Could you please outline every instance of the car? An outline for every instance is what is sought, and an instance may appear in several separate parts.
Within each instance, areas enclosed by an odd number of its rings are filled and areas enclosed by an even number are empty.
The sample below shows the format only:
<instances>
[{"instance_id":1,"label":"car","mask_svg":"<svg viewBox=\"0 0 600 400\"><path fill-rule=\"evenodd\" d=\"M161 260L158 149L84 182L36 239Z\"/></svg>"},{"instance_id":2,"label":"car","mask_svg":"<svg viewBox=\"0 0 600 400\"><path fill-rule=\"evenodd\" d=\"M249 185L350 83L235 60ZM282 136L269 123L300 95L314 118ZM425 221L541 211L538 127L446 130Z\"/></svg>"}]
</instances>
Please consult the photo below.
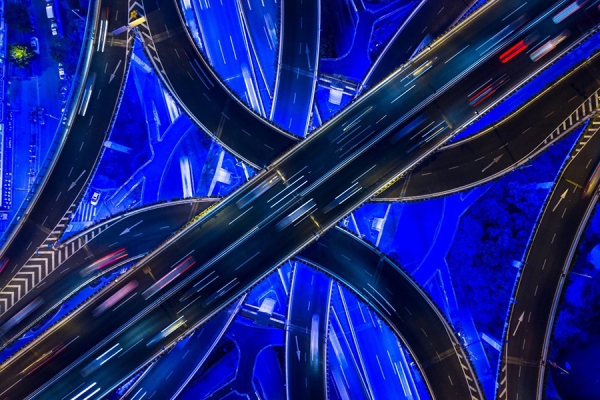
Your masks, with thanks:
<instances>
[{"instance_id":1,"label":"car","mask_svg":"<svg viewBox=\"0 0 600 400\"><path fill-rule=\"evenodd\" d=\"M44 114L45 110L43 107L39 107L37 111L38 122L42 125L46 124L45 123L45 121Z\"/></svg>"},{"instance_id":2,"label":"car","mask_svg":"<svg viewBox=\"0 0 600 400\"><path fill-rule=\"evenodd\" d=\"M93 206L97 206L99 202L101 194L100 192L96 191L92 194L92 196L90 202L91 205Z\"/></svg>"},{"instance_id":3,"label":"car","mask_svg":"<svg viewBox=\"0 0 600 400\"><path fill-rule=\"evenodd\" d=\"M65 78L66 80L66 74L62 63L58 63L58 71L60 79L64 80Z\"/></svg>"},{"instance_id":4,"label":"car","mask_svg":"<svg viewBox=\"0 0 600 400\"><path fill-rule=\"evenodd\" d=\"M56 22L52 22L51 25L51 31L53 36L57 35L58 33L58 26Z\"/></svg>"},{"instance_id":5,"label":"car","mask_svg":"<svg viewBox=\"0 0 600 400\"><path fill-rule=\"evenodd\" d=\"M32 37L30 41L30 45L33 52L39 55L40 53L38 37Z\"/></svg>"}]
</instances>

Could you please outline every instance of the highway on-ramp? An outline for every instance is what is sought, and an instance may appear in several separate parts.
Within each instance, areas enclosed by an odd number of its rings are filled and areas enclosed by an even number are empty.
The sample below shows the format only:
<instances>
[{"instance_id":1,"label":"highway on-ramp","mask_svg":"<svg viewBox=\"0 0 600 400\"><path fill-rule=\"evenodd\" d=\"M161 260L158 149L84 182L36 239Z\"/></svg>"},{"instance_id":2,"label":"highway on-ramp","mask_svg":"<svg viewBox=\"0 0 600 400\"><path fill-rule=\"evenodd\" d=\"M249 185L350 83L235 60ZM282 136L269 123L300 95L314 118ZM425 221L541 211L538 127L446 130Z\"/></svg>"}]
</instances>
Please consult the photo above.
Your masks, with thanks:
<instances>
[{"instance_id":1,"label":"highway on-ramp","mask_svg":"<svg viewBox=\"0 0 600 400\"><path fill-rule=\"evenodd\" d=\"M166 86L184 110L202 130L220 142L235 155L258 169L268 165L271 161L298 141L296 137L278 128L251 110L224 85L218 76L200 53L189 34L182 18L177 0L142 1L148 22L149 32L144 31L142 35L149 58Z\"/></svg>"},{"instance_id":2,"label":"highway on-ramp","mask_svg":"<svg viewBox=\"0 0 600 400\"><path fill-rule=\"evenodd\" d=\"M376 197L378 201L416 200L451 194L482 184L501 176L525 164L555 142L561 139L582 123L600 108L600 98L598 94L600 87L600 53L596 53L548 88L501 121L471 137L441 148L413 170Z\"/></svg>"},{"instance_id":3,"label":"highway on-ramp","mask_svg":"<svg viewBox=\"0 0 600 400\"><path fill-rule=\"evenodd\" d=\"M71 237L55 249L49 250L53 252L52 258L58 262L52 274L46 277L43 285L32 287L30 291L23 293L20 302L21 306L11 308L0 317L0 326L3 325L39 296L44 302L25 318L2 335L2 349L26 332L43 317L53 311L74 293L102 274L115 267L137 259L149 252L169 237L197 214L217 202L215 198L198 198L153 205L111 218L87 229ZM84 275L79 272L83 269L112 255L116 255L114 262L106 261L101 269Z\"/></svg>"},{"instance_id":4,"label":"highway on-ramp","mask_svg":"<svg viewBox=\"0 0 600 400\"><path fill-rule=\"evenodd\" d=\"M499 49L532 28L554 33L561 30L547 18L555 11L533 1L525 5L532 19L519 29L511 22L515 31L500 46L477 57L477 49L507 25L501 19L489 17L513 14L520 2L505 1L488 7L461 24L444 39L433 44L431 50L421 53L414 62L368 93L273 165L156 250L129 272L29 348L2 365L2 375L15 377L41 354L45 354L64 342L68 347L39 373L18 381L10 380L0 382L0 390L13 397L24 398L36 388L36 393L60 399L82 383L80 371L91 359L116 345L129 349L117 364L111 363L110 372L95 373L94 379L102 379L102 390L107 390L146 361L148 351L155 352L169 339L148 342L144 350L137 343L174 324L183 317L191 325L202 322L238 297L260 279L315 239L321 229L328 228L383 187L388 182L427 155L452 135L450 128L469 123L473 113L467 95L487 80ZM93 310L132 281L136 279L141 295L131 298L117 311L94 317ZM541 66L527 59L505 65L517 82ZM434 53L439 62L424 76L422 66ZM462 377L464 389L469 379L458 363L455 371L447 371ZM568 22L575 25L590 25L585 14ZM93 319L103 329L91 332L84 322ZM455 52L465 41L473 43L473 51ZM438 127L431 131L418 132L430 123ZM457 381L441 380L439 384L458 385ZM362 128L367 133L354 143ZM470 79L462 79L470 72Z\"/></svg>"},{"instance_id":5,"label":"highway on-ramp","mask_svg":"<svg viewBox=\"0 0 600 400\"><path fill-rule=\"evenodd\" d=\"M544 392L544 375L548 345L558 301L580 237L598 198L598 192L584 197L583 193L587 180L600 159L600 118L595 117L580 136L560 174L541 212L527 250L514 295L504 336L497 395L498 399L542 399Z\"/></svg>"},{"instance_id":6,"label":"highway on-ramp","mask_svg":"<svg viewBox=\"0 0 600 400\"><path fill-rule=\"evenodd\" d=\"M44 256L39 257L38 263L24 271L20 270L36 252L43 252L57 241L86 186L102 149L102 145L112 125L123 83L128 62L127 37L120 39L99 34L99 28L96 28L96 34L91 36L94 41L90 45L94 47L86 80L82 77L85 87L83 94L75 104L74 117L71 125L61 126L66 128L64 144L32 208L23 218L17 231L10 238L2 256L10 261L0 279L0 315L7 311L20 297L22 289L21 285L8 283L14 277L27 281L31 279L28 274L32 272L38 273L31 285L36 286L50 271L48 267L42 268ZM100 26L100 21L108 21L105 32L127 24L127 2L123 0L105 0L96 4L98 10L90 9L90 16L99 14L98 21L90 21Z\"/></svg>"}]
</instances>

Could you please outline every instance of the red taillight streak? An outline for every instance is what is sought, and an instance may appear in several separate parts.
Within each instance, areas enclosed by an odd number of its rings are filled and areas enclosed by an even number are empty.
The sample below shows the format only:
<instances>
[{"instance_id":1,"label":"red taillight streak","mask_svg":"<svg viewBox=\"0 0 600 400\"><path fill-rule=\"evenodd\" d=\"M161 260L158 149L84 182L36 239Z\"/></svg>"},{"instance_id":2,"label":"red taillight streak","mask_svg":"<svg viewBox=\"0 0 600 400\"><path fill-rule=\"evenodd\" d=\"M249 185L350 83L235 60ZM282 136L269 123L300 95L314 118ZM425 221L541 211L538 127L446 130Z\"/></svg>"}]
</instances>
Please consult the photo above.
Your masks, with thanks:
<instances>
[{"instance_id":1,"label":"red taillight streak","mask_svg":"<svg viewBox=\"0 0 600 400\"><path fill-rule=\"evenodd\" d=\"M526 49L528 47L524 42L524 40L522 40L502 54L500 55L500 59L502 63L505 63L509 61Z\"/></svg>"},{"instance_id":2,"label":"red taillight streak","mask_svg":"<svg viewBox=\"0 0 600 400\"><path fill-rule=\"evenodd\" d=\"M470 103L472 101L478 97L483 93L484 93L492 88L494 83L491 83L484 88L478 92L474 95L470 97L469 98Z\"/></svg>"},{"instance_id":3,"label":"red taillight streak","mask_svg":"<svg viewBox=\"0 0 600 400\"><path fill-rule=\"evenodd\" d=\"M473 107L477 106L478 105L493 94L494 93L496 92L496 89L493 89L486 95L474 104L473 103Z\"/></svg>"}]
</instances>

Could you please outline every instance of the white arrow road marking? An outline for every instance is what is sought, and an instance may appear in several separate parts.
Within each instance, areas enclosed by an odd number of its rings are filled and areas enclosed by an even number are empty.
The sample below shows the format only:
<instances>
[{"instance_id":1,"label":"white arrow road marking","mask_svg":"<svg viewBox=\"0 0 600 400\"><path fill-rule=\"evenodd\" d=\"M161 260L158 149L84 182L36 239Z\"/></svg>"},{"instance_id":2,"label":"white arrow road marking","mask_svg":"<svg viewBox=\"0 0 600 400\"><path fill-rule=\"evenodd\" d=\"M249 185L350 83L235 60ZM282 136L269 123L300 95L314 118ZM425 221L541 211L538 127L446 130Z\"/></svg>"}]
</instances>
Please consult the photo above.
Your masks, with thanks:
<instances>
[{"instance_id":1,"label":"white arrow road marking","mask_svg":"<svg viewBox=\"0 0 600 400\"><path fill-rule=\"evenodd\" d=\"M552 210L553 213L557 208L561 202L561 201L565 199L568 192L568 189L561 194L561 195L558 201Z\"/></svg>"},{"instance_id":2,"label":"white arrow road marking","mask_svg":"<svg viewBox=\"0 0 600 400\"><path fill-rule=\"evenodd\" d=\"M130 232L132 230L137 226L143 222L143 220L140 220L140 221L128 228L127 228L121 232L119 236L123 235Z\"/></svg>"},{"instance_id":3,"label":"white arrow road marking","mask_svg":"<svg viewBox=\"0 0 600 400\"><path fill-rule=\"evenodd\" d=\"M514 331L512 336L515 336L517 331L519 327L521 322L523 321L524 315L524 310L523 312L518 319L518 323Z\"/></svg>"},{"instance_id":4,"label":"white arrow road marking","mask_svg":"<svg viewBox=\"0 0 600 400\"><path fill-rule=\"evenodd\" d=\"M114 71L110 76L109 81L109 85L116 76L116 73L122 61L123 60L119 60L117 65Z\"/></svg>"},{"instance_id":5,"label":"white arrow road marking","mask_svg":"<svg viewBox=\"0 0 600 400\"><path fill-rule=\"evenodd\" d=\"M484 168L481 172L484 172L493 165L497 163L502 158L503 154L500 155L495 158L494 158L492 162Z\"/></svg>"},{"instance_id":6,"label":"white arrow road marking","mask_svg":"<svg viewBox=\"0 0 600 400\"><path fill-rule=\"evenodd\" d=\"M86 170L84 170L78 177L75 181L73 181L69 187L68 191L69 191L75 187L75 186L82 176L85 174Z\"/></svg>"}]
</instances>

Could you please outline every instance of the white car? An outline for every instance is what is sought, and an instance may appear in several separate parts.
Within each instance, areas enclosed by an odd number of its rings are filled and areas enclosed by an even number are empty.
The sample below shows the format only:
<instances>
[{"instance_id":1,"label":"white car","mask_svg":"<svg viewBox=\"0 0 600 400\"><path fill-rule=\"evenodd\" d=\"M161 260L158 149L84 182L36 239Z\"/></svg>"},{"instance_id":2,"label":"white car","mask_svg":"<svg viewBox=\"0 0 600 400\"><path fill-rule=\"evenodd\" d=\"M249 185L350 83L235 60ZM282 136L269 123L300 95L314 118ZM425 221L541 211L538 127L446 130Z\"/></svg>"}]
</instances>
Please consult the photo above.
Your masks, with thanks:
<instances>
[{"instance_id":1,"label":"white car","mask_svg":"<svg viewBox=\"0 0 600 400\"><path fill-rule=\"evenodd\" d=\"M93 206L97 206L99 202L101 194L100 192L96 191L95 191L92 196L90 202L91 205Z\"/></svg>"},{"instance_id":2,"label":"white car","mask_svg":"<svg viewBox=\"0 0 600 400\"><path fill-rule=\"evenodd\" d=\"M60 79L62 80L66 79L66 74L62 63L58 63L58 71Z\"/></svg>"},{"instance_id":3,"label":"white car","mask_svg":"<svg viewBox=\"0 0 600 400\"><path fill-rule=\"evenodd\" d=\"M58 34L58 26L56 22L52 22L51 25L51 31L53 36Z\"/></svg>"}]
</instances>

